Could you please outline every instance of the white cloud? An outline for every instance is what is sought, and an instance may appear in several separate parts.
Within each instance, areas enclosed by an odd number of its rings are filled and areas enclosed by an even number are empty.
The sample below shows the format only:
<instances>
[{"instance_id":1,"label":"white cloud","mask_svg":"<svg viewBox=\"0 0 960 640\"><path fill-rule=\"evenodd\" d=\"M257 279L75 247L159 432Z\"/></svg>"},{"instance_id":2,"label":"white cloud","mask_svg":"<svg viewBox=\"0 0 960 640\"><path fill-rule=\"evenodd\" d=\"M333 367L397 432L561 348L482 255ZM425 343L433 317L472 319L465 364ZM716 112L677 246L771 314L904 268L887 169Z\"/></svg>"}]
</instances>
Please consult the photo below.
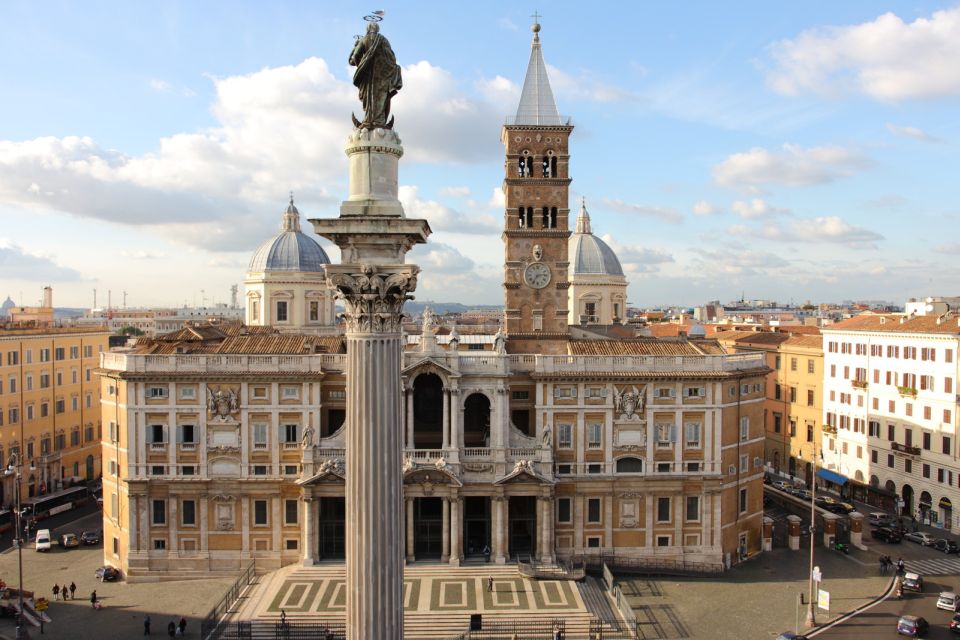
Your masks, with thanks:
<instances>
[{"instance_id":1,"label":"white cloud","mask_svg":"<svg viewBox=\"0 0 960 640\"><path fill-rule=\"evenodd\" d=\"M505 194L502 187L493 187L491 197L486 206L491 209L504 209L505 205Z\"/></svg>"},{"instance_id":2,"label":"white cloud","mask_svg":"<svg viewBox=\"0 0 960 640\"><path fill-rule=\"evenodd\" d=\"M748 236L783 242L810 243L832 243L841 244L854 248L875 248L878 241L885 239L882 235L863 227L852 225L836 216L824 216L807 219L795 219L785 223L769 223L761 227L751 227L744 225L733 225L727 230L730 235Z\"/></svg>"},{"instance_id":3,"label":"white cloud","mask_svg":"<svg viewBox=\"0 0 960 640\"><path fill-rule=\"evenodd\" d=\"M590 71L582 70L575 74L569 73L547 63L547 72L555 98L559 100L575 100L605 103L629 100L635 100L638 96L623 88L597 79Z\"/></svg>"},{"instance_id":4,"label":"white cloud","mask_svg":"<svg viewBox=\"0 0 960 640\"><path fill-rule=\"evenodd\" d=\"M468 186L448 186L440 189L440 194L451 197L466 197L470 195L471 191Z\"/></svg>"},{"instance_id":5,"label":"white cloud","mask_svg":"<svg viewBox=\"0 0 960 640\"><path fill-rule=\"evenodd\" d=\"M419 265L422 270L437 274L456 275L470 272L474 267L474 262L468 257L460 253L455 247L441 243L430 242L430 243L414 247L409 254L409 261Z\"/></svg>"},{"instance_id":6,"label":"white cloud","mask_svg":"<svg viewBox=\"0 0 960 640\"><path fill-rule=\"evenodd\" d=\"M731 210L742 218L749 219L761 218L777 214L788 214L789 210L772 206L764 200L760 198L755 198L748 201L734 201L731 205Z\"/></svg>"},{"instance_id":7,"label":"white cloud","mask_svg":"<svg viewBox=\"0 0 960 640\"><path fill-rule=\"evenodd\" d=\"M148 81L148 86L152 89L159 92L164 93L170 92L173 90L173 86L169 82L159 79L153 78Z\"/></svg>"},{"instance_id":8,"label":"white cloud","mask_svg":"<svg viewBox=\"0 0 960 640\"><path fill-rule=\"evenodd\" d=\"M493 79L482 79L475 82L474 87L487 101L494 105L504 114L514 112L518 105L521 92L521 87L512 81L497 74Z\"/></svg>"},{"instance_id":9,"label":"white cloud","mask_svg":"<svg viewBox=\"0 0 960 640\"><path fill-rule=\"evenodd\" d=\"M771 151L765 148L755 147L745 152L733 154L712 168L713 176L716 183L723 186L745 187L755 191L763 184L777 184L787 186L805 186L831 182L840 177L848 176L869 166L870 160L858 152L836 145L803 148L797 145L785 144L781 151Z\"/></svg>"},{"instance_id":10,"label":"white cloud","mask_svg":"<svg viewBox=\"0 0 960 640\"><path fill-rule=\"evenodd\" d=\"M426 218L434 232L442 230L453 232L462 233L488 234L499 230L500 226L495 218L488 214L476 211L466 213L455 210L436 201L420 199L418 193L418 187L406 185L399 187L399 198L404 207L406 215L411 218Z\"/></svg>"},{"instance_id":11,"label":"white cloud","mask_svg":"<svg viewBox=\"0 0 960 640\"><path fill-rule=\"evenodd\" d=\"M723 212L722 208L705 200L698 200L693 207L693 213L697 216L712 216Z\"/></svg>"},{"instance_id":12,"label":"white cloud","mask_svg":"<svg viewBox=\"0 0 960 640\"><path fill-rule=\"evenodd\" d=\"M699 267L715 273L730 275L754 275L789 266L789 263L775 254L747 249L736 249L732 250L699 250Z\"/></svg>"},{"instance_id":13,"label":"white cloud","mask_svg":"<svg viewBox=\"0 0 960 640\"><path fill-rule=\"evenodd\" d=\"M927 133L919 128L910 126L898 126L887 122L886 127L892 134L900 136L908 137L925 142L942 142L942 140Z\"/></svg>"},{"instance_id":14,"label":"white cloud","mask_svg":"<svg viewBox=\"0 0 960 640\"><path fill-rule=\"evenodd\" d=\"M347 162L340 150L351 128L349 113L361 109L352 83L335 78L323 59L309 58L298 64L264 69L245 75L211 79L217 95L211 109L218 123L210 129L180 133L160 139L155 150L138 156L102 147L89 137L46 137L23 141L0 141L0 203L25 209L54 210L77 216L149 228L179 242L207 248L240 250L254 246L275 231L288 189L296 193L298 206L307 218L334 215L336 204L346 192ZM425 61L404 68L404 88L394 100L397 128L405 144L404 162L461 163L487 160L502 152L495 137L488 134L498 129L502 113L488 101L468 98L448 72ZM470 218L474 228L488 224L489 220ZM170 84L157 80L153 88L166 89Z\"/></svg>"},{"instance_id":15,"label":"white cloud","mask_svg":"<svg viewBox=\"0 0 960 640\"><path fill-rule=\"evenodd\" d=\"M30 252L6 238L0 238L0 271L6 279L13 279L45 283L70 282L76 282L82 279L81 274L75 269L58 264L53 258L36 253Z\"/></svg>"},{"instance_id":16,"label":"white cloud","mask_svg":"<svg viewBox=\"0 0 960 640\"><path fill-rule=\"evenodd\" d=\"M142 260L153 260L166 258L166 254L162 252L153 252L142 250L131 251L127 250L123 250L119 253L121 257L129 259Z\"/></svg>"},{"instance_id":17,"label":"white cloud","mask_svg":"<svg viewBox=\"0 0 960 640\"><path fill-rule=\"evenodd\" d=\"M660 249L621 244L611 234L605 234L600 237L613 250L625 271L634 274L640 274L655 273L659 271L659 265L674 262L674 257L669 253Z\"/></svg>"},{"instance_id":18,"label":"white cloud","mask_svg":"<svg viewBox=\"0 0 960 640\"><path fill-rule=\"evenodd\" d=\"M960 7L954 7L907 23L894 13L888 12L871 21L850 26L821 28L805 31L796 37L772 44L771 52L777 66L768 73L768 81L775 91L788 95L795 95L808 91L829 95L858 91L883 102L960 95Z\"/></svg>"},{"instance_id":19,"label":"white cloud","mask_svg":"<svg viewBox=\"0 0 960 640\"><path fill-rule=\"evenodd\" d=\"M625 214L653 218L673 224L679 224L683 218L682 214L674 208L652 205L627 203L619 199L614 199L604 198L602 201L605 205L614 210Z\"/></svg>"}]
</instances>

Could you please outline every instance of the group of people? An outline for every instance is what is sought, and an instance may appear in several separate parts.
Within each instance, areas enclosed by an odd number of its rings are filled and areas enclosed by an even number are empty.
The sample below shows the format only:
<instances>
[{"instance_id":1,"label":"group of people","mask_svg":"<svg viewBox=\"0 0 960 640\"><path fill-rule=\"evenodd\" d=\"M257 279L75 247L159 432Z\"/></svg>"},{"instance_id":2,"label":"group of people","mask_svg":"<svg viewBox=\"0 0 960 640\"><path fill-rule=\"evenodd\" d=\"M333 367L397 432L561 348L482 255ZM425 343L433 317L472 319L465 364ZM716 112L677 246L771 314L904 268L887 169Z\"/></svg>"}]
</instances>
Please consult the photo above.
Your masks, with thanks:
<instances>
[{"instance_id":1,"label":"group of people","mask_svg":"<svg viewBox=\"0 0 960 640\"><path fill-rule=\"evenodd\" d=\"M899 558L895 564L890 555L882 555L879 560L880 564L880 571L881 575L886 575L890 568L895 566L896 568L897 575L902 576L905 572L905 564L902 558Z\"/></svg>"},{"instance_id":2,"label":"group of people","mask_svg":"<svg viewBox=\"0 0 960 640\"><path fill-rule=\"evenodd\" d=\"M52 588L54 600L59 600L62 598L63 600L74 599L75 592L77 587L72 581L69 586L65 584L61 586L55 583Z\"/></svg>"},{"instance_id":3,"label":"group of people","mask_svg":"<svg viewBox=\"0 0 960 640\"><path fill-rule=\"evenodd\" d=\"M168 636L172 638L185 636L186 631L187 621L185 617L181 617L178 623L174 618L170 620L167 626L167 630ZM151 635L151 617L149 614L145 614L143 621L144 631L143 636Z\"/></svg>"}]
</instances>

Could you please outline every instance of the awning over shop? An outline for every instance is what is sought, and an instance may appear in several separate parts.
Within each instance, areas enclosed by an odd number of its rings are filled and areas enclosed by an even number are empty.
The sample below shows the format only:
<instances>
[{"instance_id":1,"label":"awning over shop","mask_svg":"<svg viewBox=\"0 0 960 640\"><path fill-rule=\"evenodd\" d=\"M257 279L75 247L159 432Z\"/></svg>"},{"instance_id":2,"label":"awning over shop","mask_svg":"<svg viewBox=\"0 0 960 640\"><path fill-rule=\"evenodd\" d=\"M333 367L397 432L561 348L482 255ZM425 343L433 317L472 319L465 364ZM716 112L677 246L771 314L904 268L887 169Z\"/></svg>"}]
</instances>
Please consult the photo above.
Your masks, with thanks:
<instances>
[{"instance_id":1,"label":"awning over shop","mask_svg":"<svg viewBox=\"0 0 960 640\"><path fill-rule=\"evenodd\" d=\"M946 497L942 497L939 501L939 507L946 509L952 509L952 503L950 499Z\"/></svg>"},{"instance_id":2,"label":"awning over shop","mask_svg":"<svg viewBox=\"0 0 960 640\"><path fill-rule=\"evenodd\" d=\"M848 482L848 478L830 470L826 469L818 469L817 476L832 483L837 484L842 486Z\"/></svg>"}]
</instances>

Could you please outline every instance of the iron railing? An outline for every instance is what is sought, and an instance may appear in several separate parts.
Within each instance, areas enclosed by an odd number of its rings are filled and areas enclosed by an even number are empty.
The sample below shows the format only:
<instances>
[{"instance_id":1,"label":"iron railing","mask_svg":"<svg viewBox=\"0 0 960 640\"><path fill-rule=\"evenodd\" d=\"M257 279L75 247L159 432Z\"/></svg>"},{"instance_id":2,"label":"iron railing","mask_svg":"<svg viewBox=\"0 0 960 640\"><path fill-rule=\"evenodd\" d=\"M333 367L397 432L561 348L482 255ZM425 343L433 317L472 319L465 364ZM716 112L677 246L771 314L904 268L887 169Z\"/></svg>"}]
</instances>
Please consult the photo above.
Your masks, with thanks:
<instances>
[{"instance_id":1,"label":"iron railing","mask_svg":"<svg viewBox=\"0 0 960 640\"><path fill-rule=\"evenodd\" d=\"M228 589L224 596L218 603L207 615L201 623L201 639L208 640L219 637L217 633L223 619L240 597L245 588L256 579L256 566L254 560L244 570L237 579Z\"/></svg>"}]
</instances>

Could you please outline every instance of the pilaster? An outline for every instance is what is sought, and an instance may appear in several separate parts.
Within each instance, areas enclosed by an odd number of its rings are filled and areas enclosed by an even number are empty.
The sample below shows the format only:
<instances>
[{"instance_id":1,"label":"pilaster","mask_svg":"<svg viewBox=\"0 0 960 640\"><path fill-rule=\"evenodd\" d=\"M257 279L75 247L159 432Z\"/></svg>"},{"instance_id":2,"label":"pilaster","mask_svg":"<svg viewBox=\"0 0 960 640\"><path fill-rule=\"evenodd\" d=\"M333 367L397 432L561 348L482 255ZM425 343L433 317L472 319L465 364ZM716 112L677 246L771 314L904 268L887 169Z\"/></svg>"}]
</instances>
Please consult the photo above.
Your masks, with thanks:
<instances>
[{"instance_id":1,"label":"pilaster","mask_svg":"<svg viewBox=\"0 0 960 640\"><path fill-rule=\"evenodd\" d=\"M450 500L450 520L451 526L449 563L454 566L460 566L462 558L462 503L460 497L455 497Z\"/></svg>"},{"instance_id":2,"label":"pilaster","mask_svg":"<svg viewBox=\"0 0 960 640\"><path fill-rule=\"evenodd\" d=\"M442 545L441 562L448 562L451 558L451 537L456 537L452 531L454 524L451 519L451 498L445 496L442 500Z\"/></svg>"}]
</instances>

